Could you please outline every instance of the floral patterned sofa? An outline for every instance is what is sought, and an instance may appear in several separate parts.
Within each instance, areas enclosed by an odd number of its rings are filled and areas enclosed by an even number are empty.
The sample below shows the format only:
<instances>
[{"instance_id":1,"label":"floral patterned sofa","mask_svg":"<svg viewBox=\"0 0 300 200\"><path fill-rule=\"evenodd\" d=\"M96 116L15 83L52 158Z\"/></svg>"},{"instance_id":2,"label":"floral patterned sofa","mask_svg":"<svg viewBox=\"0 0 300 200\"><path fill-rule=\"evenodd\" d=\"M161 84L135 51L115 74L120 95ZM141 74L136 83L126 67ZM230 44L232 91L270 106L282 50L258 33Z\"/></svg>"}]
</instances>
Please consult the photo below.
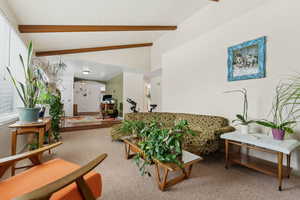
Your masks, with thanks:
<instances>
[{"instance_id":1,"label":"floral patterned sofa","mask_svg":"<svg viewBox=\"0 0 300 200\"><path fill-rule=\"evenodd\" d=\"M184 137L183 148L188 151L200 155L205 155L214 152L218 150L220 146L220 135L224 133L236 130L231 126L229 124L228 120L222 117L215 116L201 115L192 114L174 113L166 113L154 112L152 113L129 113L125 115L125 120L141 120L146 122L150 122L151 120L155 119L162 122L167 126L171 126L175 123L180 120L187 120L191 129L195 132L196 136L192 136L188 135ZM112 140L121 140L121 138L129 134L124 133L119 130L121 125L122 124L118 124L113 126L111 130L111 134Z\"/></svg>"}]
</instances>

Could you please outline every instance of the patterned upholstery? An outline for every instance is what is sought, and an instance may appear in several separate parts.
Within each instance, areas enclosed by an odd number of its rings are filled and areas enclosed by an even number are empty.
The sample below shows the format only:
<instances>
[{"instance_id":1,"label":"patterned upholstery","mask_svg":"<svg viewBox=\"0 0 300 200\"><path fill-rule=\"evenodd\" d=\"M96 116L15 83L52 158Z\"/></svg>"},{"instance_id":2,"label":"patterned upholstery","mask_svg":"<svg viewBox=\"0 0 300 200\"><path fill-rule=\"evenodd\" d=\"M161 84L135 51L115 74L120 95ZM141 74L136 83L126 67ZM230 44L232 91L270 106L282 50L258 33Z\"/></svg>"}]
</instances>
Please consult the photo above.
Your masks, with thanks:
<instances>
[{"instance_id":1,"label":"patterned upholstery","mask_svg":"<svg viewBox=\"0 0 300 200\"><path fill-rule=\"evenodd\" d=\"M164 123L168 127L172 126L177 122L181 120L187 120L191 129L195 132L196 136L189 135L185 136L183 144L183 148L188 151L200 155L208 154L218 150L220 145L220 135L223 133L234 131L234 128L230 126L228 120L222 117L215 116L201 115L192 114L176 113L164 113L154 112L152 113L130 113L125 115L125 120L141 120L146 122L150 122L151 120L155 119ZM129 136L119 130L121 126L120 124L112 126L111 132L112 140L120 140L124 136Z\"/></svg>"}]
</instances>

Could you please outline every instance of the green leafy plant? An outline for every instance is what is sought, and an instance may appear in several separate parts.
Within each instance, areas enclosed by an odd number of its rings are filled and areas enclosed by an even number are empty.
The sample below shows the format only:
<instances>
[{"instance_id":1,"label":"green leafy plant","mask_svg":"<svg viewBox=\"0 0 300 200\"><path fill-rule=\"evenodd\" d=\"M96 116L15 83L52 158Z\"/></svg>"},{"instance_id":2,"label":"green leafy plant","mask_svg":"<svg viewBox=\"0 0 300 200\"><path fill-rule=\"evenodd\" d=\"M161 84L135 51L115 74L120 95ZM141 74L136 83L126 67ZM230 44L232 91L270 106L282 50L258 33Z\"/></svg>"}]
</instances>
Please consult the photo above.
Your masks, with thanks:
<instances>
[{"instance_id":1,"label":"green leafy plant","mask_svg":"<svg viewBox=\"0 0 300 200\"><path fill-rule=\"evenodd\" d=\"M39 100L40 105L41 104L46 104L50 106L49 113L49 114L51 117L51 127L54 137L54 139L58 141L60 138L59 130L60 128L60 121L63 114L63 105L61 102L61 95L59 90L56 91L56 93L51 92L47 87L44 87L41 92Z\"/></svg>"},{"instance_id":2,"label":"green leafy plant","mask_svg":"<svg viewBox=\"0 0 300 200\"><path fill-rule=\"evenodd\" d=\"M271 111L272 121L266 119L262 120L256 121L257 124L274 129L278 129L283 130L288 133L294 133L293 127L298 121L300 117L300 77L296 77L288 81L290 82L282 83L282 82L277 85L275 92L275 96L273 100Z\"/></svg>"},{"instance_id":3,"label":"green leafy plant","mask_svg":"<svg viewBox=\"0 0 300 200\"><path fill-rule=\"evenodd\" d=\"M23 103L25 108L35 108L36 105L38 100L39 90L38 83L39 85L39 78L38 80L39 72L39 67L36 66L32 64L32 58L33 46L31 41L28 48L27 62L25 63L24 59L23 59L22 55L19 55L22 66L24 72L25 80L25 84L21 82L16 80L11 71L9 67L6 68L9 74L13 84L19 96Z\"/></svg>"},{"instance_id":4,"label":"green leafy plant","mask_svg":"<svg viewBox=\"0 0 300 200\"><path fill-rule=\"evenodd\" d=\"M132 135L137 137L137 134L140 133L141 133L141 131L145 128L146 124L145 122L141 121L136 121L124 120L121 127L120 126L120 131L124 133L128 133Z\"/></svg>"},{"instance_id":5,"label":"green leafy plant","mask_svg":"<svg viewBox=\"0 0 300 200\"><path fill-rule=\"evenodd\" d=\"M238 114L236 115L236 119L231 122L235 123L235 122L242 125L248 125L255 122L254 120L249 120L248 117L248 101L247 90L244 88L240 90L233 90L224 92L227 93L241 93L243 96L243 112L242 114Z\"/></svg>"},{"instance_id":6,"label":"green leafy plant","mask_svg":"<svg viewBox=\"0 0 300 200\"><path fill-rule=\"evenodd\" d=\"M186 120L182 120L180 121L172 127L168 128L162 123L156 120L151 121L153 122L147 123L140 121L126 121L121 129L137 133L138 140L137 144L142 151L133 158L139 169L142 175L148 174L147 175L151 176L150 172L147 170L147 166L151 165L154 159L163 162L174 163L180 167L182 167L182 158L181 160L182 152L182 143L184 135L189 134L194 135L193 131L191 131Z\"/></svg>"}]
</instances>

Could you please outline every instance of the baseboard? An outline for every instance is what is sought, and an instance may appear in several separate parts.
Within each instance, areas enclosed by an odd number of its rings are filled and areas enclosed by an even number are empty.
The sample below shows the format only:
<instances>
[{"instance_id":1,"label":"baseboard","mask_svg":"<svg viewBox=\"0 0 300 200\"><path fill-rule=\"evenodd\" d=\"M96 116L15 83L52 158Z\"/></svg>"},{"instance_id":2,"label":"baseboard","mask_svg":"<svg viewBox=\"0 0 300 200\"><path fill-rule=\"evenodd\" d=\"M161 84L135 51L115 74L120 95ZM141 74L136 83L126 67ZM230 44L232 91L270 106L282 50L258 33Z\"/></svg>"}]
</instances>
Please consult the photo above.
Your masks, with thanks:
<instances>
[{"instance_id":1,"label":"baseboard","mask_svg":"<svg viewBox=\"0 0 300 200\"><path fill-rule=\"evenodd\" d=\"M78 115L96 115L100 114L100 112L78 112Z\"/></svg>"}]
</instances>

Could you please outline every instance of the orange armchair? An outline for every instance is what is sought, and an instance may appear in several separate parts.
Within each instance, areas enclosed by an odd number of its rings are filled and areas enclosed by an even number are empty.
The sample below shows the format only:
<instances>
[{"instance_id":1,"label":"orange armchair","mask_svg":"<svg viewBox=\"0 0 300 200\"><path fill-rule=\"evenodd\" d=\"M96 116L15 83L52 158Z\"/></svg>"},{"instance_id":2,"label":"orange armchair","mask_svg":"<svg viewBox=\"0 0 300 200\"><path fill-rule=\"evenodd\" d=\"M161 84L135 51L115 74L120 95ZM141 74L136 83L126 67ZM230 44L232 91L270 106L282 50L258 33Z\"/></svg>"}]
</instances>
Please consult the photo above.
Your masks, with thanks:
<instances>
[{"instance_id":1,"label":"orange armchair","mask_svg":"<svg viewBox=\"0 0 300 200\"><path fill-rule=\"evenodd\" d=\"M61 159L54 159L44 163L40 163L40 154L63 143L59 142L33 151L32 151L0 159L0 178L7 169L15 163L19 161L27 158L31 160L34 166L31 168L14 176L0 182L0 200L9 200L13 199L18 200L43 200L47 199L54 200L94 200L102 195L102 187L101 174L91 171L107 157L107 154L103 154L82 167L70 162L65 161Z\"/></svg>"}]
</instances>

